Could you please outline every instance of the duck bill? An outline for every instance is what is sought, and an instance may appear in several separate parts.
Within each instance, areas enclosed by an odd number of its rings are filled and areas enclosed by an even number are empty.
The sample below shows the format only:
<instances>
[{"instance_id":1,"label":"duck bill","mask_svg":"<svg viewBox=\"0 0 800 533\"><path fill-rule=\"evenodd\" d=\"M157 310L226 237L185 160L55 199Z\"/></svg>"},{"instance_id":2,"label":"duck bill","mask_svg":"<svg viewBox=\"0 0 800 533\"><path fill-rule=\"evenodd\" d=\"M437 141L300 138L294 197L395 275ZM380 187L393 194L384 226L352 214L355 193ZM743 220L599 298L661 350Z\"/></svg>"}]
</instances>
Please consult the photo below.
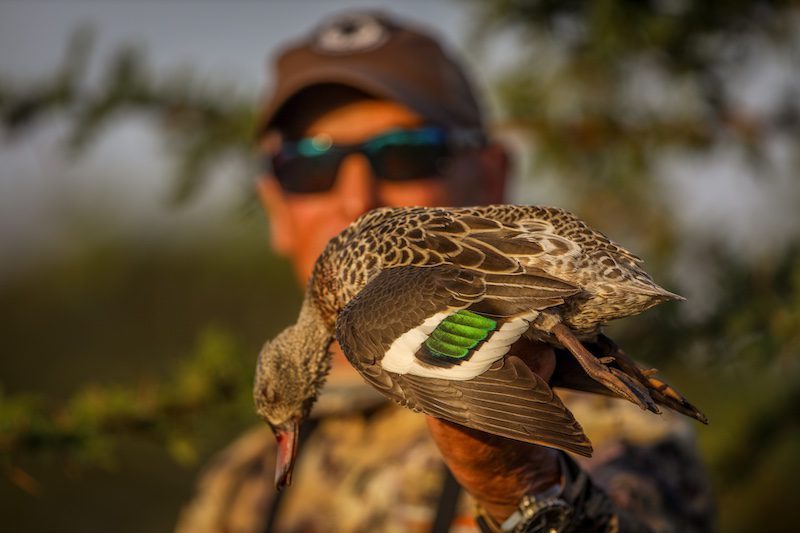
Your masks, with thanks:
<instances>
[{"instance_id":1,"label":"duck bill","mask_svg":"<svg viewBox=\"0 0 800 533\"><path fill-rule=\"evenodd\" d=\"M289 421L273 429L276 437L278 446L277 453L277 460L275 474L275 482L277 490L281 490L286 486L291 484L292 473L297 452L299 436L298 423L295 421Z\"/></svg>"}]
</instances>

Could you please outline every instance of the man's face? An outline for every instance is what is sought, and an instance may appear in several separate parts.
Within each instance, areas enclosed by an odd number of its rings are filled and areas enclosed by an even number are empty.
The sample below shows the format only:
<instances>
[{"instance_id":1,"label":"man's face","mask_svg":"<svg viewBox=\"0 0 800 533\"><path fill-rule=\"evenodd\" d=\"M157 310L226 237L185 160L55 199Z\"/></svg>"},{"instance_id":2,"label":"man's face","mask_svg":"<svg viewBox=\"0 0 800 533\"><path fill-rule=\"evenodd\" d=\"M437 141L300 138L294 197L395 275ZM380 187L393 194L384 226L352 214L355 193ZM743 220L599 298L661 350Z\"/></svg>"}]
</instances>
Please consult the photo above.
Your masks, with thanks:
<instances>
[{"instance_id":1,"label":"man's face","mask_svg":"<svg viewBox=\"0 0 800 533\"><path fill-rule=\"evenodd\" d=\"M263 176L258 185L260 197L269 215L273 246L276 251L292 260L298 279L303 283L309 278L316 259L329 240L362 214L371 209L382 206L441 206L499 201L478 192L484 190L482 183L486 177L476 153L453 155L452 165L464 166L464 170L445 180L430 176L421 176L417 179L394 182L378 180L374 177L367 159L361 154L348 155L341 163L333 186L329 191L297 194L284 191L274 176ZM321 113L307 121L302 137L310 137L326 134L334 144L357 144L393 129L411 129L425 125L422 117L401 104L384 100L365 99L349 102ZM475 194L464 194L471 190Z\"/></svg>"}]
</instances>

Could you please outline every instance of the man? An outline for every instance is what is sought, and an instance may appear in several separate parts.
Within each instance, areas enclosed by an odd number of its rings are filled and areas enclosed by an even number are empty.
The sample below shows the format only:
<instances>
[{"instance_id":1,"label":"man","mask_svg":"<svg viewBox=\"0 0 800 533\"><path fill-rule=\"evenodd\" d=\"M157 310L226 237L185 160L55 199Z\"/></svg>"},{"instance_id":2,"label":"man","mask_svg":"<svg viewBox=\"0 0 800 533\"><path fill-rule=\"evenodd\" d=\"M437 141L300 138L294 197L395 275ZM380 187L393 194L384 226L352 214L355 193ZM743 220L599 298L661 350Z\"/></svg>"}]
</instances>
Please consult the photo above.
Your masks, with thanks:
<instances>
[{"instance_id":1,"label":"man","mask_svg":"<svg viewBox=\"0 0 800 533\"><path fill-rule=\"evenodd\" d=\"M710 528L708 488L682 425L669 415L662 420L616 400L582 398L569 404L595 444L595 458L578 464L561 452L480 433L411 412L379 398L349 366L337 346L329 382L315 410L315 422L305 427L293 485L278 498L271 487L275 443L266 428L243 438L224 454L204 479L199 496L182 517L178 530L305 531L425 531L457 525L472 529L529 531L698 530ZM259 137L267 168L256 187L269 217L273 248L292 261L299 283L306 284L315 260L329 239L367 210L381 206L426 205L466 205L503 202L509 163L504 149L488 140L479 103L461 68L435 40L421 30L378 13L349 13L322 24L310 37L283 52L277 61L277 84L265 108ZM527 354L529 367L549 380L557 361L551 347L529 345L516 348ZM458 490L440 457L477 503L477 517L466 497L457 498ZM660 470L662 460L669 460L670 476Z\"/></svg>"}]
</instances>

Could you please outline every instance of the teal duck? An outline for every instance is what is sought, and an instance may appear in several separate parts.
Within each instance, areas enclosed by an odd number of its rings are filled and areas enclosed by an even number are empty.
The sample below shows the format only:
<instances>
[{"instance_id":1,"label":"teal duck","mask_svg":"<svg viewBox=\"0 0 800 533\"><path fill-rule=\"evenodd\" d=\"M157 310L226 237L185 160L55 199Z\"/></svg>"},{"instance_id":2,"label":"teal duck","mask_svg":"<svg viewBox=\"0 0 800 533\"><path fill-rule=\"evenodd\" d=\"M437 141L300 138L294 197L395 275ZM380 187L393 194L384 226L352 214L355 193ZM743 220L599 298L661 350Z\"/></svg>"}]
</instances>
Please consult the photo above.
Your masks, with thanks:
<instances>
[{"instance_id":1,"label":"teal duck","mask_svg":"<svg viewBox=\"0 0 800 533\"><path fill-rule=\"evenodd\" d=\"M336 338L349 361L369 384L391 399L411 409L489 433L591 456L592 447L578 422L542 378L533 373L511 346L522 337L549 344L560 350L557 366L566 369L551 380L552 384L617 396L658 414L660 404L706 423L706 417L671 387L640 366L602 334L600 326L611 320L636 314L660 303L683 298L660 287L641 267L641 260L568 212L554 207L498 205L468 208L383 208L368 212L331 240L315 265L297 322L264 346L258 357L254 390L257 413L272 427L279 444L276 483L279 487L289 483L298 440L298 425L307 417L330 368L329 344Z\"/></svg>"}]
</instances>

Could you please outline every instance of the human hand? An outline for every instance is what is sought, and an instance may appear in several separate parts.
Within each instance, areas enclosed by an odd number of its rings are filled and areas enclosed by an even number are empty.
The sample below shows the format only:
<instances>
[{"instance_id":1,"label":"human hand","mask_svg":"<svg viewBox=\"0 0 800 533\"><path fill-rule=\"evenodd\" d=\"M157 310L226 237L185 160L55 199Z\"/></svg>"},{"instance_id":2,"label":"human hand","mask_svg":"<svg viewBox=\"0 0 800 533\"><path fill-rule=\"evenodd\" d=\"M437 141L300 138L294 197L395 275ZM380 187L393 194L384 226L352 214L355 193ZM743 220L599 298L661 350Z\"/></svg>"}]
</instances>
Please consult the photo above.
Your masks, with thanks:
<instances>
[{"instance_id":1,"label":"human hand","mask_svg":"<svg viewBox=\"0 0 800 533\"><path fill-rule=\"evenodd\" d=\"M526 494L539 493L560 482L561 476L557 451L551 448L522 442L479 431L429 416L427 420L430 431L446 463L457 480L477 501L484 510L498 522L502 522L515 511L522 497ZM555 369L556 360L553 348L545 344L522 339L513 346L511 351L525 361L529 368L548 382Z\"/></svg>"}]
</instances>

